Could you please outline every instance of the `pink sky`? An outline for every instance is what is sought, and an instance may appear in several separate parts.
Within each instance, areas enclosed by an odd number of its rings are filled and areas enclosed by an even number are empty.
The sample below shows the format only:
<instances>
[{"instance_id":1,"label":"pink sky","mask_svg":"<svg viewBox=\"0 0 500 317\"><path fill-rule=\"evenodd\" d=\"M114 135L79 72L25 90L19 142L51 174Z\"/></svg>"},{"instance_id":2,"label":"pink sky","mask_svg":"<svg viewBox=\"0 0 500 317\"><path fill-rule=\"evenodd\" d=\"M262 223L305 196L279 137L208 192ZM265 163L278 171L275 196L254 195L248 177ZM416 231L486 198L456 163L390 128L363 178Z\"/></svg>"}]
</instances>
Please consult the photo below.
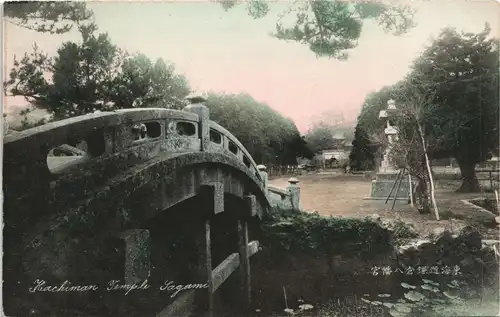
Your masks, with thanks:
<instances>
[{"instance_id":1,"label":"pink sky","mask_svg":"<svg viewBox=\"0 0 500 317\"><path fill-rule=\"evenodd\" d=\"M497 36L500 29L498 3L487 0L466 1L462 0L434 0L430 1L410 1L419 10L416 16L417 27L405 36L398 37L386 34L372 22L366 22L358 45L347 62L317 57L304 45L276 40L267 34L273 30L278 14L288 5L284 1L273 4L271 12L264 19L254 20L246 14L244 5L226 12L218 5L207 1L190 2L89 2L89 7L95 12L95 20L101 31L108 33L115 44L132 52L140 52L154 59L161 58L175 64L177 70L185 75L194 89L201 92L211 90L233 93L246 92L258 100L265 102L284 115L293 119L302 133L307 130L312 118L326 112L342 114L349 121L354 121L359 112L366 94L396 82L404 76L412 60L416 58L430 37L438 34L441 28L450 26L467 31L478 32L488 21ZM79 36L74 32L62 35L44 35L5 23L4 70L11 69L14 55L20 56L32 50L34 41L44 51L53 56L62 42L70 40L79 41ZM5 98L7 113L17 112L20 106L26 104L22 98Z\"/></svg>"}]
</instances>

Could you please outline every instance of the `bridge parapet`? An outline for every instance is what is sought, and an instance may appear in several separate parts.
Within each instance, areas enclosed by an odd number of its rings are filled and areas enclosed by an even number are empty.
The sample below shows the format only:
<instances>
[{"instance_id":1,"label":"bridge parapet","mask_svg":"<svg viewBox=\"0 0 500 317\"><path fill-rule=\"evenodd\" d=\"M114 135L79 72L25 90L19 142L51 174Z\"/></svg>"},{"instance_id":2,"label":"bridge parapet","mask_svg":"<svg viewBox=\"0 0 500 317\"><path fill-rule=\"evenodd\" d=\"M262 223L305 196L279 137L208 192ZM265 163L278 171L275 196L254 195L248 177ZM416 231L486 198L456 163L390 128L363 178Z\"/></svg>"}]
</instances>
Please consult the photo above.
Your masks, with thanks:
<instances>
[{"instance_id":1,"label":"bridge parapet","mask_svg":"<svg viewBox=\"0 0 500 317\"><path fill-rule=\"evenodd\" d=\"M27 281L33 277L45 275L62 280L82 279L81 272L94 272L97 263L106 269L95 273L92 278L107 280L110 275L131 283L150 278L158 280L175 267L177 273L188 273L199 281L209 280L208 303L219 285L238 267L241 272L246 301L250 303L249 257L257 251L258 242L249 240L248 228L258 226L258 219L269 206L270 189L266 172L258 167L246 149L234 135L210 119L208 110L202 98L191 98L192 104L182 111L157 108L129 109L91 114L54 122L4 137L4 234L8 239L5 261L9 277L8 286L27 292L27 288L20 284L17 276L22 276ZM198 258L188 257L192 266L178 265L177 260L164 264L165 237L175 242L174 233L188 237L190 249ZM214 259L220 258L227 251L232 254L212 271L212 241L225 241L229 226L238 250L227 250L214 242ZM298 186L293 189L291 180L286 197L298 197ZM298 209L299 199L290 199L290 205ZM174 254L176 249L174 243L167 249Z\"/></svg>"},{"instance_id":2,"label":"bridge parapet","mask_svg":"<svg viewBox=\"0 0 500 317\"><path fill-rule=\"evenodd\" d=\"M64 201L77 198L75 193L88 191L112 177L125 171L132 166L141 164L163 155L190 152L214 152L221 153L234 157L244 165L263 188L264 182L260 175L256 164L246 149L233 134L209 119L209 111L202 98L191 98L192 104L186 107L183 111L159 108L124 109L111 112L94 113L50 123L4 137L4 183L10 184L6 190L17 196L22 196L29 191L37 191L45 188L55 194L52 201Z\"/></svg>"},{"instance_id":3,"label":"bridge parapet","mask_svg":"<svg viewBox=\"0 0 500 317\"><path fill-rule=\"evenodd\" d=\"M264 182L264 187L269 199L272 206L274 206L285 209L300 210L300 186L298 185L299 181L298 179L293 177L288 180L288 186L284 189L274 186L268 184L268 175L266 170L266 166L262 165L258 165L257 167Z\"/></svg>"},{"instance_id":4,"label":"bridge parapet","mask_svg":"<svg viewBox=\"0 0 500 317\"><path fill-rule=\"evenodd\" d=\"M202 281L208 280L210 296L235 269L241 270L248 299L250 295L249 257L257 252L258 241L249 241L248 235L258 231L259 219L269 206L266 184L250 154L234 135L210 119L208 109L200 97L182 111L158 108L126 109L110 112L93 113L63 120L4 136L4 181L3 188L5 197L4 218L8 255L5 261L9 274L8 286L12 289L27 291L26 284L20 285L17 277L22 276L28 282L35 276L48 276L53 279L67 280L84 279L78 272L94 272L95 263L106 263L106 270L90 274L92 279L107 281L109 276L116 276L128 283L149 279L156 281L169 274ZM200 258L188 257L191 266L178 265L177 260L164 260L166 237L170 243L168 252L176 253L174 233L187 238L191 252ZM219 246L229 229L237 245ZM232 255L212 271L211 257L214 252L214 266L227 251ZM212 236L216 242L212 251ZM174 258L184 259L182 253Z\"/></svg>"}]
</instances>

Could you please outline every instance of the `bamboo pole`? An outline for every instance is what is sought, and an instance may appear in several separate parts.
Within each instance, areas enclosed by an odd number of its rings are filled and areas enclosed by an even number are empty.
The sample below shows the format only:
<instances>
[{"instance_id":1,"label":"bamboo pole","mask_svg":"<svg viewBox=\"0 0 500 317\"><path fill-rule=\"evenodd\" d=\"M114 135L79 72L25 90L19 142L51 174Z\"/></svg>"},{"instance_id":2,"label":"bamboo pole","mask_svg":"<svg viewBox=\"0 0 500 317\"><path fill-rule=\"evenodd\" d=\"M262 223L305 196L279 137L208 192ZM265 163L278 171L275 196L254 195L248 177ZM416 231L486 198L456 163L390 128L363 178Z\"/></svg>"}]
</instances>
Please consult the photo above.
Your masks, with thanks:
<instances>
[{"instance_id":1,"label":"bamboo pole","mask_svg":"<svg viewBox=\"0 0 500 317\"><path fill-rule=\"evenodd\" d=\"M393 203L391 209L392 210L393 210L396 202L398 193L399 193L400 187L403 181L404 174L405 168L403 168L400 173L401 174L401 178L399 180L398 186L396 192L394 196Z\"/></svg>"},{"instance_id":2,"label":"bamboo pole","mask_svg":"<svg viewBox=\"0 0 500 317\"><path fill-rule=\"evenodd\" d=\"M420 122L419 123L417 119L417 123L420 136L423 147L424 153L430 184L431 199L435 214L436 220L440 220L438 207L435 198L435 190L430 163L427 151L426 146L425 140Z\"/></svg>"},{"instance_id":3,"label":"bamboo pole","mask_svg":"<svg viewBox=\"0 0 500 317\"><path fill-rule=\"evenodd\" d=\"M391 196L393 192L397 182L399 181L401 174L401 170L400 170L393 185L392 186L391 190L389 194L386 199L385 204L387 204L388 200L389 202L390 196Z\"/></svg>"},{"instance_id":4,"label":"bamboo pole","mask_svg":"<svg viewBox=\"0 0 500 317\"><path fill-rule=\"evenodd\" d=\"M409 185L410 201L411 207L414 207L413 196L413 190L411 174L409 173L408 175Z\"/></svg>"}]
</instances>

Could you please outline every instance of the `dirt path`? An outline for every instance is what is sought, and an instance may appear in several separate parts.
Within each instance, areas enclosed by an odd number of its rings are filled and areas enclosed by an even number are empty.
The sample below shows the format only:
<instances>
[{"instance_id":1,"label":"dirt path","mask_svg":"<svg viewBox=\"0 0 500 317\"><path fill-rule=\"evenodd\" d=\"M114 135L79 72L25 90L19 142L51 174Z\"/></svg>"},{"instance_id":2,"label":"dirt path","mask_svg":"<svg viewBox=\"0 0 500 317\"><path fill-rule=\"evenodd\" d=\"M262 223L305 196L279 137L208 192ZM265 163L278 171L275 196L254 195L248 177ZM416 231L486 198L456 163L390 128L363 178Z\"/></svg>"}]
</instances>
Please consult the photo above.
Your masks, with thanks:
<instances>
[{"instance_id":1,"label":"dirt path","mask_svg":"<svg viewBox=\"0 0 500 317\"><path fill-rule=\"evenodd\" d=\"M433 214L420 214L405 202L398 202L394 211L391 211L391 203L385 204L383 200L364 200L370 193L371 180L367 179L360 175L347 175L340 172L328 175L312 174L297 176L301 190L301 207L308 212L316 211L320 214L325 216L348 217L365 217L370 215L377 214L383 219L399 219L413 224L418 231L424 236L446 228L454 232L458 231L471 221L453 219L436 221ZM437 190L437 197L440 213L447 214L451 213L465 215L472 214L476 211L459 200L485 196L481 194L456 194L452 188ZM276 187L286 188L289 177L271 179L269 183ZM482 232L488 237L498 238L498 231L494 229L489 229Z\"/></svg>"},{"instance_id":2,"label":"dirt path","mask_svg":"<svg viewBox=\"0 0 500 317\"><path fill-rule=\"evenodd\" d=\"M300 196L302 208L308 211L318 211L321 215L344 216L365 216L373 213L376 209L372 201L363 200L364 197L369 195L371 181L365 179L361 176L347 175L338 173L331 175L323 175L313 174L296 177L300 180L301 194ZM269 181L272 185L277 187L286 188L288 178L277 178Z\"/></svg>"}]
</instances>

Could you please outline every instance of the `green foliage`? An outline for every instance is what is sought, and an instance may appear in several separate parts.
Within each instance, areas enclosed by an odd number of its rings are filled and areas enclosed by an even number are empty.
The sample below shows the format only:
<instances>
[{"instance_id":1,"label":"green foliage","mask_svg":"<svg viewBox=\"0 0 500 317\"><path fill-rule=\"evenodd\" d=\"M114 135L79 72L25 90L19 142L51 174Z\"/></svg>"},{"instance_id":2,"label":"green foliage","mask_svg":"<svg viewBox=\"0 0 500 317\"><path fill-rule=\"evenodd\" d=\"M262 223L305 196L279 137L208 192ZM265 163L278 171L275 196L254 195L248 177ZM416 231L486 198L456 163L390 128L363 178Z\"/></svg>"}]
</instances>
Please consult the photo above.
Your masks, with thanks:
<instances>
[{"instance_id":1,"label":"green foliage","mask_svg":"<svg viewBox=\"0 0 500 317\"><path fill-rule=\"evenodd\" d=\"M191 91L184 77L175 74L173 65L167 65L160 59L154 64L144 55L130 56L113 44L106 33L99 33L95 24L80 25L79 29L82 39L80 43L70 42L63 43L53 58L40 51L36 45L31 53L26 53L21 60L15 60L13 68L10 72L10 79L4 84L13 96L24 96L34 107L47 110L56 120L98 111L107 111L121 108L140 107L166 107L179 109L185 105L183 98ZM51 80L46 79L48 74L52 76Z\"/></svg>"},{"instance_id":2,"label":"green foliage","mask_svg":"<svg viewBox=\"0 0 500 317\"><path fill-rule=\"evenodd\" d=\"M454 156L460 164L469 163L476 164L485 160L492 150L498 149L498 85L499 69L498 46L495 39L489 38L490 28L486 25L484 31L477 34L465 33L460 33L453 29L446 28L441 33L416 61L413 66L413 76L410 83L425 83L427 87L431 87L435 94L432 103L436 105L435 110L424 119L426 132L435 139L444 134L446 138L440 137L440 147L444 148Z\"/></svg>"},{"instance_id":3,"label":"green foliage","mask_svg":"<svg viewBox=\"0 0 500 317\"><path fill-rule=\"evenodd\" d=\"M392 237L393 237L396 244L400 245L407 242L412 239L417 238L419 235L415 228L411 225L399 219L389 225L392 232Z\"/></svg>"},{"instance_id":4,"label":"green foliage","mask_svg":"<svg viewBox=\"0 0 500 317\"><path fill-rule=\"evenodd\" d=\"M306 142L308 143L311 149L314 153L335 147L335 141L333 138L332 132L329 128L320 126L321 127L315 127L309 130L305 137Z\"/></svg>"},{"instance_id":5,"label":"green foliage","mask_svg":"<svg viewBox=\"0 0 500 317\"><path fill-rule=\"evenodd\" d=\"M498 302L496 294L479 295L479 292L463 281L450 279L445 277L438 282L427 279L423 279L415 285L408 284L404 282L400 283L399 289L393 289L390 295L390 290L384 289L382 293L374 295L366 294L359 294L359 297L354 294L357 300L352 299L352 294L343 298L331 300L311 310L293 312L293 316L310 317L316 316L333 317L353 316L366 317L376 316L405 317L438 317L461 316L494 316L498 310ZM272 316L289 316L290 314L281 313Z\"/></svg>"},{"instance_id":6,"label":"green foliage","mask_svg":"<svg viewBox=\"0 0 500 317\"><path fill-rule=\"evenodd\" d=\"M384 132L385 126L385 122L379 119L379 112L387 107L387 101L396 98L397 94L396 86L384 87L379 91L368 94L363 103L360 115L358 116L352 150L350 156L352 167L356 170L370 170L376 168L377 157L381 157L381 152L386 142Z\"/></svg>"},{"instance_id":7,"label":"green foliage","mask_svg":"<svg viewBox=\"0 0 500 317\"><path fill-rule=\"evenodd\" d=\"M323 118L313 124L306 134L305 139L311 150L315 153L324 150L335 148L341 148L345 146L347 141L349 143L353 136L352 127L342 122L335 120L328 120L334 118L327 118L326 113ZM338 134L343 135L345 139L335 139L334 136Z\"/></svg>"},{"instance_id":8,"label":"green foliage","mask_svg":"<svg viewBox=\"0 0 500 317\"><path fill-rule=\"evenodd\" d=\"M267 105L256 101L248 95L243 94L237 95L210 93L206 104L210 111L210 118L232 132L246 148L257 163L269 164L292 165L297 164L296 157L312 157L312 153L310 152L292 120L284 117L280 114L272 109Z\"/></svg>"},{"instance_id":9,"label":"green foliage","mask_svg":"<svg viewBox=\"0 0 500 317\"><path fill-rule=\"evenodd\" d=\"M275 208L269 214L263 226L265 234L263 242L273 250L273 255L279 255L285 253L307 253L319 256L326 256L340 254L358 256L371 256L392 250L392 239L389 231L376 222L366 219L358 219L323 217L316 213L308 213L299 211L283 210Z\"/></svg>"},{"instance_id":10,"label":"green foliage","mask_svg":"<svg viewBox=\"0 0 500 317\"><path fill-rule=\"evenodd\" d=\"M60 34L68 32L74 24L79 24L82 22L90 20L93 16L93 12L87 9L84 2L56 1L9 1L4 3L3 8L4 20L9 23L38 32L54 34Z\"/></svg>"},{"instance_id":11,"label":"green foliage","mask_svg":"<svg viewBox=\"0 0 500 317\"><path fill-rule=\"evenodd\" d=\"M349 163L352 170L357 171L364 171L373 170L375 167L375 157L376 149L369 138L365 131L358 126L357 126L355 130L354 139L352 142L353 147L349 156Z\"/></svg>"},{"instance_id":12,"label":"green foliage","mask_svg":"<svg viewBox=\"0 0 500 317\"><path fill-rule=\"evenodd\" d=\"M359 1L355 3L344 1L310 0L306 1L292 1L288 8L284 10L276 24L276 30L272 35L278 39L297 42L308 45L313 52L322 57L326 56L338 59L347 59L349 50L356 47L363 25L363 20L374 19L386 32L393 32L397 35L401 35L414 26L413 19L414 12L409 6L393 5L370 1ZM270 9L266 0L254 0L247 3L247 10L252 17L259 18L266 16ZM242 2L237 0L215 0L228 10ZM288 17L296 15L292 26L286 26L282 21L283 17Z\"/></svg>"},{"instance_id":13,"label":"green foliage","mask_svg":"<svg viewBox=\"0 0 500 317\"><path fill-rule=\"evenodd\" d=\"M480 190L474 171L475 165L488 159L498 148L498 84L499 70L498 47L495 39L489 37L490 30L488 24L483 31L477 34L460 32L446 27L413 64L410 72L404 79L392 86L384 88L367 96L358 121L358 128L375 141L383 139L383 121L378 119L378 111L386 107L387 100L394 99L400 112L396 121L399 132L400 143L407 147L398 155L404 157L404 163L413 166L422 165L424 149L421 140L422 135L426 142L426 149L431 159L446 157L453 157L457 159L464 179L461 190L468 191ZM417 130L420 124L423 135Z\"/></svg>"},{"instance_id":14,"label":"green foliage","mask_svg":"<svg viewBox=\"0 0 500 317\"><path fill-rule=\"evenodd\" d=\"M134 107L157 107L162 108L166 107L180 110L187 104L184 98L189 94L191 90L187 81L184 76L175 73L175 67L171 64L166 64L162 59L158 59L153 65L152 60L141 54L125 59L121 67L121 72L114 78L113 83L115 90L113 96L114 103L118 105L131 105Z\"/></svg>"},{"instance_id":15,"label":"green foliage","mask_svg":"<svg viewBox=\"0 0 500 317\"><path fill-rule=\"evenodd\" d=\"M438 282L427 279L422 279L422 283L417 286L401 283L404 288L417 289L407 291L404 295L405 299L400 300L388 310L390 316L410 317L423 317L466 316L470 316L473 311L481 310L486 315L492 314L495 309L498 310L498 303L496 299L490 298L485 299L484 304L480 304L472 297L479 297L480 294L472 287L463 281L453 280L444 280Z\"/></svg>"}]
</instances>

